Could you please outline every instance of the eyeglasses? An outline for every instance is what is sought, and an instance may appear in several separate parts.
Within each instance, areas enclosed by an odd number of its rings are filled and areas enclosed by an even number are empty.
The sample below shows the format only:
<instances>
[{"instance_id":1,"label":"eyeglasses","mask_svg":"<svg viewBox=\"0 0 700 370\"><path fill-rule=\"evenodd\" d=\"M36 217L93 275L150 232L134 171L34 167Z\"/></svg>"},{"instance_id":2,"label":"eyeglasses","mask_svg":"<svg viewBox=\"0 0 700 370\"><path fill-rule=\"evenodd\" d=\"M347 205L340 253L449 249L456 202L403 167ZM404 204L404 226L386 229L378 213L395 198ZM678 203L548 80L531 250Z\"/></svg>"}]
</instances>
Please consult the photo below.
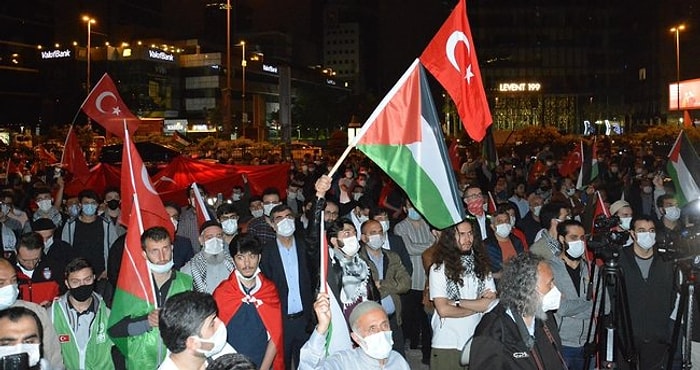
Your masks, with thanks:
<instances>
[{"instance_id":1,"label":"eyeglasses","mask_svg":"<svg viewBox=\"0 0 700 370\"><path fill-rule=\"evenodd\" d=\"M220 221L223 222L227 220L238 220L239 218L239 216L235 215L223 215L220 217Z\"/></svg>"},{"instance_id":2,"label":"eyeglasses","mask_svg":"<svg viewBox=\"0 0 700 370\"><path fill-rule=\"evenodd\" d=\"M289 219L293 220L295 218L294 215L290 214L286 215L279 215L273 218L273 220L276 224L277 223L285 219Z\"/></svg>"}]
</instances>

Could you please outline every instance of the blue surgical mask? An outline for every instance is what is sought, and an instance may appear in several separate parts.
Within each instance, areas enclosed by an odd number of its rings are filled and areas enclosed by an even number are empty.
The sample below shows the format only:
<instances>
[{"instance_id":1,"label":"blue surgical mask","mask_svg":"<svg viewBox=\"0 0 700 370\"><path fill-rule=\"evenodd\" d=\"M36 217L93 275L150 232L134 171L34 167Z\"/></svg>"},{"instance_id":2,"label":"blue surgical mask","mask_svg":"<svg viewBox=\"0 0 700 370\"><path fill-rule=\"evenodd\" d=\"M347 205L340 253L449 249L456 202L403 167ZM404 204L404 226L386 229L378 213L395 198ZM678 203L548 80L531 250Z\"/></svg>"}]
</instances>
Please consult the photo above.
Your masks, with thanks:
<instances>
[{"instance_id":1,"label":"blue surgical mask","mask_svg":"<svg viewBox=\"0 0 700 370\"><path fill-rule=\"evenodd\" d=\"M71 217L76 217L78 216L80 212L80 208L79 205L75 204L74 204L69 207L68 212Z\"/></svg>"},{"instance_id":2,"label":"blue surgical mask","mask_svg":"<svg viewBox=\"0 0 700 370\"><path fill-rule=\"evenodd\" d=\"M417 220L421 219L421 215L413 208L409 208L411 209L408 209L408 218L412 220Z\"/></svg>"},{"instance_id":3,"label":"blue surgical mask","mask_svg":"<svg viewBox=\"0 0 700 370\"><path fill-rule=\"evenodd\" d=\"M82 211L84 215L88 216L92 216L96 214L97 209L97 205L95 204L84 204L82 207Z\"/></svg>"}]
</instances>

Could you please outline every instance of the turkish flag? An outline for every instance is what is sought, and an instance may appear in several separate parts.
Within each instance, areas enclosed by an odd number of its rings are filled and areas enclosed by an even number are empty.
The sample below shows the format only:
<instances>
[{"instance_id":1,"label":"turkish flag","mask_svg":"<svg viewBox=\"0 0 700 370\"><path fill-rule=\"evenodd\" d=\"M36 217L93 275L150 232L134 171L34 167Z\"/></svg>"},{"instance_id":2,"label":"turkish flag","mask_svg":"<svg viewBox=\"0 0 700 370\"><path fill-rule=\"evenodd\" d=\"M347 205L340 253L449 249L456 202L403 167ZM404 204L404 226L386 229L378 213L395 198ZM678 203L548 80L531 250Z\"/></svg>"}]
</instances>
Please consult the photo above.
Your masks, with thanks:
<instances>
[{"instance_id":1,"label":"turkish flag","mask_svg":"<svg viewBox=\"0 0 700 370\"><path fill-rule=\"evenodd\" d=\"M131 133L135 132L139 123L139 119L130 111L121 98L112 79L105 73L98 83L94 87L86 99L81 106L81 109L92 119L96 121L106 129L110 133L114 134L120 138L124 138L124 122L126 121Z\"/></svg>"},{"instance_id":2,"label":"turkish flag","mask_svg":"<svg viewBox=\"0 0 700 370\"><path fill-rule=\"evenodd\" d=\"M205 222L210 220L211 218L207 210L206 205L202 196L199 188L197 183L192 183L192 188L195 198L194 206L198 224L198 229Z\"/></svg>"},{"instance_id":3,"label":"turkish flag","mask_svg":"<svg viewBox=\"0 0 700 370\"><path fill-rule=\"evenodd\" d=\"M467 18L465 0L460 0L454 10L424 51L420 57L420 61L442 85L455 103L460 117L467 132L471 138L480 142L486 134L486 129L492 124L492 119L485 93L472 36Z\"/></svg>"},{"instance_id":4,"label":"turkish flag","mask_svg":"<svg viewBox=\"0 0 700 370\"><path fill-rule=\"evenodd\" d=\"M157 226L162 226L168 230L173 241L174 237L174 227L159 195L152 186L148 173L140 155L131 139L130 132L125 137L122 159L121 191L122 197L120 221L123 225L132 227L129 219L132 215L132 208L134 208L133 214L140 214L141 222L137 223L145 230Z\"/></svg>"},{"instance_id":5,"label":"turkish flag","mask_svg":"<svg viewBox=\"0 0 700 370\"><path fill-rule=\"evenodd\" d=\"M568 154L559 170L560 175L564 177L568 177L581 167L582 163L582 142L578 142L572 151Z\"/></svg>"},{"instance_id":6,"label":"turkish flag","mask_svg":"<svg viewBox=\"0 0 700 370\"><path fill-rule=\"evenodd\" d=\"M547 167L543 162L539 160L535 160L535 162L532 166L528 175L528 184L532 185L536 182L539 177L544 175L546 173Z\"/></svg>"},{"instance_id":7,"label":"turkish flag","mask_svg":"<svg viewBox=\"0 0 700 370\"><path fill-rule=\"evenodd\" d=\"M83 182L90 176L90 172L85 157L74 130L74 126L71 126L67 135L61 160L62 167L72 174L74 179L77 179Z\"/></svg>"},{"instance_id":8,"label":"turkish flag","mask_svg":"<svg viewBox=\"0 0 700 370\"><path fill-rule=\"evenodd\" d=\"M451 164L453 170L455 171L459 171L460 169L460 160L458 144L456 139L453 139L452 143L449 148L448 150L448 154Z\"/></svg>"}]
</instances>

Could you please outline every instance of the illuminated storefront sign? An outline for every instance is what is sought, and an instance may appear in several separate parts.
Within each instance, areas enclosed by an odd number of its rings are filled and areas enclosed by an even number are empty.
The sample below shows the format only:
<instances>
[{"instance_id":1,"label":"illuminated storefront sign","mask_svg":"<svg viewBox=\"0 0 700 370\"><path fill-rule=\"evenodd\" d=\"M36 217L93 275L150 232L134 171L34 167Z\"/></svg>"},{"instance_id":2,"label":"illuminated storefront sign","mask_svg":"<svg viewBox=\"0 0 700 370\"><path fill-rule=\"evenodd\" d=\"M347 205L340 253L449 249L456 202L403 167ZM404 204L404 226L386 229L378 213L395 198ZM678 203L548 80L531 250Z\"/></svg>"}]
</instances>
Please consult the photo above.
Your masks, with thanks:
<instances>
[{"instance_id":1,"label":"illuminated storefront sign","mask_svg":"<svg viewBox=\"0 0 700 370\"><path fill-rule=\"evenodd\" d=\"M264 64L262 64L262 70L265 72L273 73L274 74L278 74L278 68L275 66Z\"/></svg>"},{"instance_id":2,"label":"illuminated storefront sign","mask_svg":"<svg viewBox=\"0 0 700 370\"><path fill-rule=\"evenodd\" d=\"M500 83L498 87L498 91L503 92L537 92L541 90L541 84L537 82L531 82L529 83Z\"/></svg>"},{"instance_id":3,"label":"illuminated storefront sign","mask_svg":"<svg viewBox=\"0 0 700 370\"><path fill-rule=\"evenodd\" d=\"M67 58L71 57L71 52L70 48L65 50L43 51L41 53L41 58L44 59L52 59Z\"/></svg>"},{"instance_id":4,"label":"illuminated storefront sign","mask_svg":"<svg viewBox=\"0 0 700 370\"><path fill-rule=\"evenodd\" d=\"M166 53L162 51L152 50L148 50L148 56L152 59L156 59L166 61L174 61L174 55L169 53Z\"/></svg>"}]
</instances>

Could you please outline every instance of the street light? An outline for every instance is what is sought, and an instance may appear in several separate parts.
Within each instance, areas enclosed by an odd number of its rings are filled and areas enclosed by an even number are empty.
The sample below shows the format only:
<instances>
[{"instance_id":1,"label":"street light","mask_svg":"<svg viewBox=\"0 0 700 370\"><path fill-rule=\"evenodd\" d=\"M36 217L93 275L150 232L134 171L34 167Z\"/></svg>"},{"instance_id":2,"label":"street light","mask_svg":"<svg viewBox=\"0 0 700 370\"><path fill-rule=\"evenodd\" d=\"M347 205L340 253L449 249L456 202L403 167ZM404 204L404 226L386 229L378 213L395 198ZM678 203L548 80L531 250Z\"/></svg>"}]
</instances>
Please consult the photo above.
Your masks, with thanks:
<instances>
[{"instance_id":1,"label":"street light","mask_svg":"<svg viewBox=\"0 0 700 370\"><path fill-rule=\"evenodd\" d=\"M671 33L675 33L676 49L676 63L677 97L677 109L680 115L680 68L679 45L679 35L680 31L685 30L685 24L681 24L671 28L670 31Z\"/></svg>"},{"instance_id":2,"label":"street light","mask_svg":"<svg viewBox=\"0 0 700 370\"><path fill-rule=\"evenodd\" d=\"M245 41L240 41L240 45L242 46L242 55L241 59L242 75L242 113L241 115L242 127L244 133L247 122L247 116L245 100L246 82L246 69L247 63L245 50L246 45Z\"/></svg>"},{"instance_id":3,"label":"street light","mask_svg":"<svg viewBox=\"0 0 700 370\"><path fill-rule=\"evenodd\" d=\"M90 62L91 64L90 58L91 52L90 54L91 44L91 26L96 23L96 20L86 15L81 18L87 25L87 40L86 59L87 63L86 82L86 86L87 94L89 94L91 86L90 85L90 75L91 77L90 68Z\"/></svg>"},{"instance_id":4,"label":"street light","mask_svg":"<svg viewBox=\"0 0 700 370\"><path fill-rule=\"evenodd\" d=\"M223 96L223 116L222 123L224 134L230 136L232 127L231 120L231 39L231 0L227 0L226 5L226 87Z\"/></svg>"}]
</instances>

